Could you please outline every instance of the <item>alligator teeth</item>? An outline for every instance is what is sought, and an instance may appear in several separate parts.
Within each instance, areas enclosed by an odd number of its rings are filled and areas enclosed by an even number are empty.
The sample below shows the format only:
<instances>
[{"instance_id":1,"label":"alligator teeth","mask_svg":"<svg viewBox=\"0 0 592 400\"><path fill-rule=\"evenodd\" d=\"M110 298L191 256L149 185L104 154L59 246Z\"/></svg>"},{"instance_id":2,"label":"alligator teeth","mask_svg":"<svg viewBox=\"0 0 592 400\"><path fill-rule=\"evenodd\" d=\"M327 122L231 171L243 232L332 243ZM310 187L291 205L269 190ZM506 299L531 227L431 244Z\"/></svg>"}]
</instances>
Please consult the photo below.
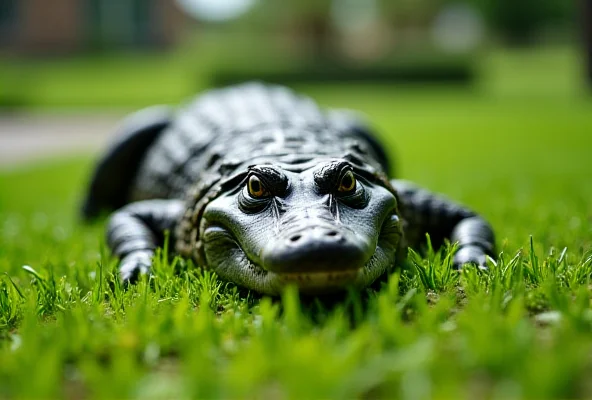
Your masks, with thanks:
<instances>
[{"instance_id":1,"label":"alligator teeth","mask_svg":"<svg viewBox=\"0 0 592 400\"><path fill-rule=\"evenodd\" d=\"M329 272L294 273L282 273L277 275L282 281L287 282L309 283L313 284L330 283L337 284L352 280L357 277L361 270L355 270L351 271Z\"/></svg>"}]
</instances>

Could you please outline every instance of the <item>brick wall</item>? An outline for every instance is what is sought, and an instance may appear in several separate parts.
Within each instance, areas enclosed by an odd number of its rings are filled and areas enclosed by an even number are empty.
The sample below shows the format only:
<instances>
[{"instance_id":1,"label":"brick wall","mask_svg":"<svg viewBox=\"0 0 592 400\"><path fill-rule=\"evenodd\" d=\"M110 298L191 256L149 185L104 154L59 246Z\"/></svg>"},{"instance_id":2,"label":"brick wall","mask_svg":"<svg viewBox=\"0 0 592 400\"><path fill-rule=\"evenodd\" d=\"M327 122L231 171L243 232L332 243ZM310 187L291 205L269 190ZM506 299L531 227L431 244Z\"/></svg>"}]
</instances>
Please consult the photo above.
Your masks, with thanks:
<instances>
[{"instance_id":1,"label":"brick wall","mask_svg":"<svg viewBox=\"0 0 592 400\"><path fill-rule=\"evenodd\" d=\"M74 51L80 49L84 43L84 34L82 0L20 0L18 12L19 21L16 36L16 44L20 51L40 53L61 53Z\"/></svg>"},{"instance_id":2,"label":"brick wall","mask_svg":"<svg viewBox=\"0 0 592 400\"><path fill-rule=\"evenodd\" d=\"M158 26L157 38L158 44L166 47L174 44L178 42L182 36L185 28L188 24L189 19L176 4L175 0L154 0L154 8L153 17L155 20L155 26Z\"/></svg>"},{"instance_id":3,"label":"brick wall","mask_svg":"<svg viewBox=\"0 0 592 400\"><path fill-rule=\"evenodd\" d=\"M94 26L98 19L91 17L91 12L98 12L91 6L96 0L8 0L17 2L15 11L9 21L4 21L0 28L1 37L0 44L0 51L7 50L18 53L44 55L55 55L66 54L88 49L94 49L93 43L101 42L101 38L94 38L93 33L101 29ZM150 31L144 39L134 41L122 37L120 43L117 39L107 38L105 42L114 48L123 48L140 44L143 46L170 47L179 41L188 22L187 18L173 0L141 0L151 3L152 11L148 12L149 20L144 22Z\"/></svg>"}]
</instances>

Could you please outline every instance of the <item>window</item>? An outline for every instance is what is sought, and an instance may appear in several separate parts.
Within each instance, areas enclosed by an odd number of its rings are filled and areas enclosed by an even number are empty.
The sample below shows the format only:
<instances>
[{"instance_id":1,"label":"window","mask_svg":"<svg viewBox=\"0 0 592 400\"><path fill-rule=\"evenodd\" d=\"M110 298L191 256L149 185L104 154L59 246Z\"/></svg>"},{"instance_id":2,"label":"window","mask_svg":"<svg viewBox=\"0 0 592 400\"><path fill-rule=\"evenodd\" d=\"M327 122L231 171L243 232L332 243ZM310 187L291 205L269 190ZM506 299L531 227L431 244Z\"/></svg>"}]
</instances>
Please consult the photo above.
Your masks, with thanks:
<instances>
[{"instance_id":1,"label":"window","mask_svg":"<svg viewBox=\"0 0 592 400\"><path fill-rule=\"evenodd\" d=\"M14 37L14 32L17 26L17 0L0 0L0 44L7 43L11 42Z\"/></svg>"},{"instance_id":2,"label":"window","mask_svg":"<svg viewBox=\"0 0 592 400\"><path fill-rule=\"evenodd\" d=\"M91 37L91 42L95 47L104 48L112 48L143 45L151 45L155 27L152 18L155 4L153 0L87 0L88 17L90 24L89 32Z\"/></svg>"}]
</instances>

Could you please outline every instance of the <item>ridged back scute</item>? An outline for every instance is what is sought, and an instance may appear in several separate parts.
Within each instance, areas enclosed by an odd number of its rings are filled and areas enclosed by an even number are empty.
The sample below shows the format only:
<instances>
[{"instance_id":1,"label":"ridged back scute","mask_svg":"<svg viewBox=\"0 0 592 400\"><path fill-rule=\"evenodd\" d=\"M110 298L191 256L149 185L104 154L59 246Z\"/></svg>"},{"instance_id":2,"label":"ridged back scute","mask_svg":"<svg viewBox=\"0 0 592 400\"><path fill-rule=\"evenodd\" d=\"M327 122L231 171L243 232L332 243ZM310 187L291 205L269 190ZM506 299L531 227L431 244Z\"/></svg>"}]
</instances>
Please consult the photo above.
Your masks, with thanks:
<instances>
[{"instance_id":1,"label":"ridged back scute","mask_svg":"<svg viewBox=\"0 0 592 400\"><path fill-rule=\"evenodd\" d=\"M224 132L232 132L252 130L260 126L284 124L292 126L325 124L325 116L319 107L309 98L296 95L293 91L284 87L254 82L228 88L213 90L198 98L187 107L186 111L190 112L196 119L207 124L213 131Z\"/></svg>"},{"instance_id":2,"label":"ridged back scute","mask_svg":"<svg viewBox=\"0 0 592 400\"><path fill-rule=\"evenodd\" d=\"M365 147L364 161L378 167L387 165L364 125L341 113L328 112L322 109L310 98L298 95L288 88L254 82L227 88L211 90L202 94L179 109L171 124L152 146L142 163L134 187L134 199L182 197L194 185L212 175L217 176L222 169L228 171L227 165L244 165L255 160L259 162L295 162L302 163L301 159L341 157ZM293 161L287 161L286 157L293 157Z\"/></svg>"}]
</instances>

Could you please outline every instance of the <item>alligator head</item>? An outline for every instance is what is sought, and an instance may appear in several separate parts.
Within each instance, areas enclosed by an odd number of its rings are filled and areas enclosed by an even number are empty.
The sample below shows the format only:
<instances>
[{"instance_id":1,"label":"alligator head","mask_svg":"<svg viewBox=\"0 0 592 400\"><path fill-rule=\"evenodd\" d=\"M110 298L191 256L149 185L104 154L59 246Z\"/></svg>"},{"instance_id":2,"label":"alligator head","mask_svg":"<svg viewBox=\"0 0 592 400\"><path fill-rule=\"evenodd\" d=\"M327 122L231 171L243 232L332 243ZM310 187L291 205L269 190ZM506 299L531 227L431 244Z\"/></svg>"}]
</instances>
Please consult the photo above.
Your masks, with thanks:
<instances>
[{"instance_id":1,"label":"alligator head","mask_svg":"<svg viewBox=\"0 0 592 400\"><path fill-rule=\"evenodd\" d=\"M253 165L226 183L224 189L206 204L201 213L197 234L202 261L224 279L234 282L263 293L278 294L285 285L295 284L304 292L327 292L353 285L359 287L367 286L393 265L401 234L395 194L386 181L343 159L329 159L306 167L293 168L288 165L276 164Z\"/></svg>"}]
</instances>

